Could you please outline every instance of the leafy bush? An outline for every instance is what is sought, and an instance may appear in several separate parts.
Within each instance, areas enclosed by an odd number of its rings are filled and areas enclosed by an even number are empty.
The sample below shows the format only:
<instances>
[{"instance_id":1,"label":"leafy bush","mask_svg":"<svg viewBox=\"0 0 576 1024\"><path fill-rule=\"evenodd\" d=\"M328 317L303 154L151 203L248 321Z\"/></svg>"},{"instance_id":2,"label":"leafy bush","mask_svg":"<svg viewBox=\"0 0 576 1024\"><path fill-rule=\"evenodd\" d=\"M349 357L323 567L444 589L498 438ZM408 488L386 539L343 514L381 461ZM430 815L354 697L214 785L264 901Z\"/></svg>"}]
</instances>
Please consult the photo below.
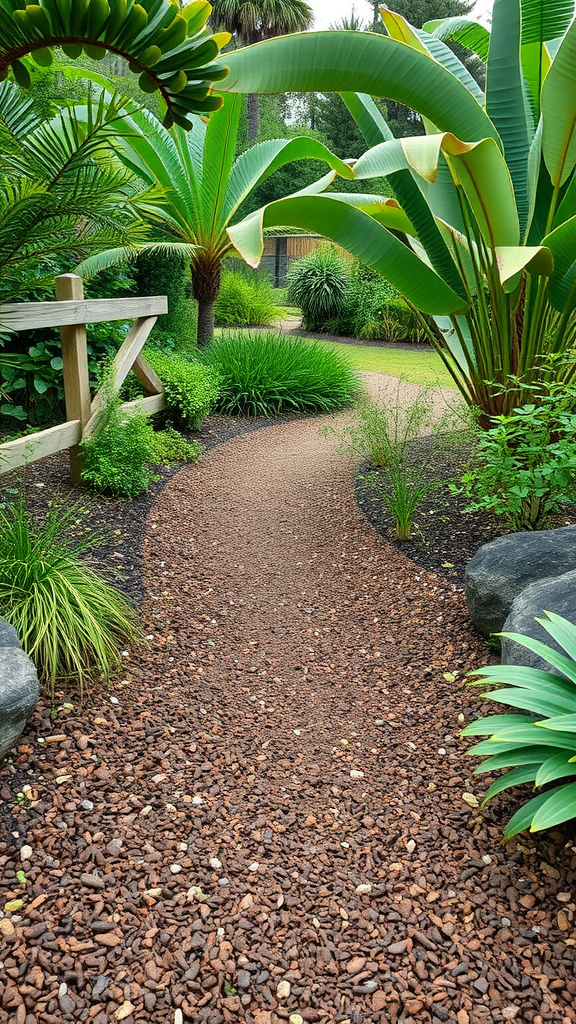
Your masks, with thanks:
<instances>
[{"instance_id":1,"label":"leafy bush","mask_svg":"<svg viewBox=\"0 0 576 1024\"><path fill-rule=\"evenodd\" d=\"M327 244L313 249L310 253L295 261L290 267L287 279L289 301L302 309L303 317L303 328L313 331L327 331L327 324L337 316L343 305L350 278L347 262L338 252L333 245Z\"/></svg>"},{"instance_id":2,"label":"leafy bush","mask_svg":"<svg viewBox=\"0 0 576 1024\"><path fill-rule=\"evenodd\" d=\"M395 289L359 260L355 259L351 265L350 282L337 315L327 322L324 329L332 333L369 340L385 340L389 342L396 342L409 340L418 341L423 339L422 331L412 311Z\"/></svg>"},{"instance_id":3,"label":"leafy bush","mask_svg":"<svg viewBox=\"0 0 576 1024\"><path fill-rule=\"evenodd\" d=\"M146 491L155 477L151 465L195 461L200 458L202 449L197 442L189 443L173 430L155 432L149 419L144 412L126 412L122 410L120 396L104 378L104 399L102 409L103 422L98 433L82 442L83 463L82 479L97 490L108 492L118 497L132 498Z\"/></svg>"},{"instance_id":4,"label":"leafy bush","mask_svg":"<svg viewBox=\"0 0 576 1024\"><path fill-rule=\"evenodd\" d=\"M139 295L166 295L168 299L168 314L159 318L154 328L148 344L164 350L168 347L178 351L187 350L195 346L197 330L197 307L191 296L191 282L189 269L183 256L178 253L147 251L139 254L134 266L134 282L133 293Z\"/></svg>"},{"instance_id":5,"label":"leafy bush","mask_svg":"<svg viewBox=\"0 0 576 1024\"><path fill-rule=\"evenodd\" d=\"M216 405L217 410L230 415L267 416L290 412L320 412L341 408L350 402L360 389L359 381L352 367L344 357L320 343L315 343L278 333L259 333L231 334L214 340L201 356L206 365L216 368L222 380L220 396Z\"/></svg>"},{"instance_id":6,"label":"leafy bush","mask_svg":"<svg viewBox=\"0 0 576 1024\"><path fill-rule=\"evenodd\" d=\"M168 417L178 426L192 430L198 429L202 419L210 413L220 393L220 378L217 368L205 365L182 355L168 354L153 350L146 350L146 357L162 381L165 391L168 408Z\"/></svg>"},{"instance_id":7,"label":"leafy bush","mask_svg":"<svg viewBox=\"0 0 576 1024\"><path fill-rule=\"evenodd\" d=\"M564 504L575 502L576 495L576 389L560 385L553 385L540 395L540 406L532 403L515 408L511 414L491 418L495 425L481 436L478 443L478 462L462 478L463 490L472 500L468 510L486 509L505 518L513 530L541 530L549 524L551 516L559 512Z\"/></svg>"},{"instance_id":8,"label":"leafy bush","mask_svg":"<svg viewBox=\"0 0 576 1024\"><path fill-rule=\"evenodd\" d=\"M54 504L50 506L44 522L40 524L31 517L24 498L20 497L12 507L0 508L0 615L15 627L23 647L36 666L40 677L53 691L57 680L78 679L81 689L87 680L98 675L107 679L120 665L118 646L141 639L134 611L125 597L81 556L98 541L94 534L84 535L81 541L75 535L85 511L79 504L66 509Z\"/></svg>"},{"instance_id":9,"label":"leafy bush","mask_svg":"<svg viewBox=\"0 0 576 1024\"><path fill-rule=\"evenodd\" d=\"M261 275L254 275L250 278L240 273L224 273L215 306L215 321L217 325L232 326L265 325L272 323L283 315L281 310L276 305L273 288L267 278Z\"/></svg>"},{"instance_id":10,"label":"leafy bush","mask_svg":"<svg viewBox=\"0 0 576 1024\"><path fill-rule=\"evenodd\" d=\"M536 789L546 788L520 808L507 824L504 833L505 841L529 828L531 832L541 831L576 817L576 782L565 782L576 775L576 626L559 615L545 611L546 619L536 619L561 648L559 652L540 642L514 633L502 634L542 657L557 673L511 665L486 666L470 674L481 677L471 685L497 687L482 694L484 698L514 707L529 714L508 714L492 716L473 722L463 730L463 735L487 737L469 750L470 755L488 757L476 770L476 774L511 768L489 788L484 799L484 804L508 788L518 785L533 784Z\"/></svg>"}]
</instances>

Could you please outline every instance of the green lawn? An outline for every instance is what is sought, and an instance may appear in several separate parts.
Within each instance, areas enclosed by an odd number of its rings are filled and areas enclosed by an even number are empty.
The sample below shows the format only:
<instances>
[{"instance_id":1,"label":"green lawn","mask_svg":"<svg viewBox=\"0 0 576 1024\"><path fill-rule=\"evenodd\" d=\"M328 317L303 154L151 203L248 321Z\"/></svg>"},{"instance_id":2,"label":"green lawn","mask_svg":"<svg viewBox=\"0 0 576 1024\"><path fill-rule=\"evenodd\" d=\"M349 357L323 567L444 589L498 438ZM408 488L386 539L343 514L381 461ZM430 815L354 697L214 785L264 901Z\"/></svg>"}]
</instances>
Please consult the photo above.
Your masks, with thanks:
<instances>
[{"instance_id":1,"label":"green lawn","mask_svg":"<svg viewBox=\"0 0 576 1024\"><path fill-rule=\"evenodd\" d=\"M346 356L358 370L366 370L400 377L417 384L439 384L443 386L455 386L453 380L438 355L433 351L414 350L386 347L378 347L344 344L326 341L325 343Z\"/></svg>"}]
</instances>

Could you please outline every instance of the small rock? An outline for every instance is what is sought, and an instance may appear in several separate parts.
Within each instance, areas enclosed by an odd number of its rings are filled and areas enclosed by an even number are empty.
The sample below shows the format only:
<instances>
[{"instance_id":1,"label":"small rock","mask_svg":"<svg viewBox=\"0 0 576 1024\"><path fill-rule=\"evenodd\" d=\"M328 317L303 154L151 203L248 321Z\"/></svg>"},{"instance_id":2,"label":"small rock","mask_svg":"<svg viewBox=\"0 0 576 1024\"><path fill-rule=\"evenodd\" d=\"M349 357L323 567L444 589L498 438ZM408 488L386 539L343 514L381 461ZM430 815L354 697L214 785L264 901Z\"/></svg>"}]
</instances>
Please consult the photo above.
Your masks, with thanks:
<instances>
[{"instance_id":1,"label":"small rock","mask_svg":"<svg viewBox=\"0 0 576 1024\"><path fill-rule=\"evenodd\" d=\"M175 1010L174 1019L174 1024L183 1024L183 1014L182 1009L178 1008Z\"/></svg>"},{"instance_id":2,"label":"small rock","mask_svg":"<svg viewBox=\"0 0 576 1024\"><path fill-rule=\"evenodd\" d=\"M288 1024L304 1024L304 1019L299 1013L295 1013L290 1015L288 1022Z\"/></svg>"},{"instance_id":3,"label":"small rock","mask_svg":"<svg viewBox=\"0 0 576 1024\"><path fill-rule=\"evenodd\" d=\"M462 798L466 804L467 804L471 807L475 808L479 806L479 802L476 796L469 792L465 792L462 794Z\"/></svg>"},{"instance_id":4,"label":"small rock","mask_svg":"<svg viewBox=\"0 0 576 1024\"><path fill-rule=\"evenodd\" d=\"M370 893L372 890L372 885L369 883L364 883L357 886L354 893L361 895Z\"/></svg>"},{"instance_id":5,"label":"small rock","mask_svg":"<svg viewBox=\"0 0 576 1024\"><path fill-rule=\"evenodd\" d=\"M223 878L218 879L218 885L222 886L223 887L227 886L231 883L230 882L228 878L223 877Z\"/></svg>"},{"instance_id":6,"label":"small rock","mask_svg":"<svg viewBox=\"0 0 576 1024\"><path fill-rule=\"evenodd\" d=\"M415 850L416 849L416 845L415 840L411 839L407 841L406 845L406 849L408 853L408 854L412 854Z\"/></svg>"},{"instance_id":7,"label":"small rock","mask_svg":"<svg viewBox=\"0 0 576 1024\"><path fill-rule=\"evenodd\" d=\"M33 851L31 847L27 845L23 845L20 850L20 860L23 862L30 861L33 855Z\"/></svg>"},{"instance_id":8,"label":"small rock","mask_svg":"<svg viewBox=\"0 0 576 1024\"><path fill-rule=\"evenodd\" d=\"M290 995L291 991L291 987L290 982L284 980L279 983L277 987L276 994L278 999L287 999Z\"/></svg>"},{"instance_id":9,"label":"small rock","mask_svg":"<svg viewBox=\"0 0 576 1024\"><path fill-rule=\"evenodd\" d=\"M394 955L400 955L406 952L407 946L408 945L407 940L403 940L396 942L387 947L388 952Z\"/></svg>"},{"instance_id":10,"label":"small rock","mask_svg":"<svg viewBox=\"0 0 576 1024\"><path fill-rule=\"evenodd\" d=\"M488 991L489 985L487 979L480 977L473 982L473 987L482 994L484 994Z\"/></svg>"},{"instance_id":11,"label":"small rock","mask_svg":"<svg viewBox=\"0 0 576 1024\"><path fill-rule=\"evenodd\" d=\"M248 870L251 872L257 872L260 866L258 862L252 862L249 866Z\"/></svg>"},{"instance_id":12,"label":"small rock","mask_svg":"<svg viewBox=\"0 0 576 1024\"><path fill-rule=\"evenodd\" d=\"M99 875L92 873L83 873L80 877L81 884L86 887L100 889L105 887L105 882Z\"/></svg>"},{"instance_id":13,"label":"small rock","mask_svg":"<svg viewBox=\"0 0 576 1024\"><path fill-rule=\"evenodd\" d=\"M362 771L354 769L350 771L350 777L355 780L359 780L364 778L364 772Z\"/></svg>"},{"instance_id":14,"label":"small rock","mask_svg":"<svg viewBox=\"0 0 576 1024\"><path fill-rule=\"evenodd\" d=\"M520 1011L520 1007L511 1004L503 1008L501 1012L504 1020L514 1020Z\"/></svg>"},{"instance_id":15,"label":"small rock","mask_svg":"<svg viewBox=\"0 0 576 1024\"><path fill-rule=\"evenodd\" d=\"M237 982L238 988L246 990L250 987L251 979L249 972L245 970L240 970L237 974Z\"/></svg>"},{"instance_id":16,"label":"small rock","mask_svg":"<svg viewBox=\"0 0 576 1024\"><path fill-rule=\"evenodd\" d=\"M113 857L118 857L123 845L123 841L119 838L113 838L107 845L106 849L109 855Z\"/></svg>"},{"instance_id":17,"label":"small rock","mask_svg":"<svg viewBox=\"0 0 576 1024\"><path fill-rule=\"evenodd\" d=\"M352 976L358 974L364 967L366 963L366 957L353 957L346 965L346 972Z\"/></svg>"},{"instance_id":18,"label":"small rock","mask_svg":"<svg viewBox=\"0 0 576 1024\"><path fill-rule=\"evenodd\" d=\"M215 870L219 870L223 867L221 861L216 857L214 857L210 859L209 863L211 867Z\"/></svg>"},{"instance_id":19,"label":"small rock","mask_svg":"<svg viewBox=\"0 0 576 1024\"><path fill-rule=\"evenodd\" d=\"M505 927L510 927L511 923L511 919L507 917L502 917L501 920L501 924Z\"/></svg>"},{"instance_id":20,"label":"small rock","mask_svg":"<svg viewBox=\"0 0 576 1024\"><path fill-rule=\"evenodd\" d=\"M353 986L353 993L363 995L367 994L371 994L377 990L378 986L378 982L375 980L370 980L365 983L366 984Z\"/></svg>"},{"instance_id":21,"label":"small rock","mask_svg":"<svg viewBox=\"0 0 576 1024\"><path fill-rule=\"evenodd\" d=\"M124 1002L117 1008L113 1014L113 1020L120 1021L126 1018L132 1014L135 1010L135 1006L128 1000L124 1000Z\"/></svg>"},{"instance_id":22,"label":"small rock","mask_svg":"<svg viewBox=\"0 0 576 1024\"><path fill-rule=\"evenodd\" d=\"M83 799L79 805L80 809L87 811L91 811L95 808L93 802L87 799Z\"/></svg>"},{"instance_id":23,"label":"small rock","mask_svg":"<svg viewBox=\"0 0 576 1024\"><path fill-rule=\"evenodd\" d=\"M187 892L186 897L189 902L198 902L202 903L206 901L207 897L199 886L192 886Z\"/></svg>"},{"instance_id":24,"label":"small rock","mask_svg":"<svg viewBox=\"0 0 576 1024\"><path fill-rule=\"evenodd\" d=\"M172 874L174 875L179 874L182 870L182 865L177 863L173 863L175 864L171 864L169 869Z\"/></svg>"}]
</instances>

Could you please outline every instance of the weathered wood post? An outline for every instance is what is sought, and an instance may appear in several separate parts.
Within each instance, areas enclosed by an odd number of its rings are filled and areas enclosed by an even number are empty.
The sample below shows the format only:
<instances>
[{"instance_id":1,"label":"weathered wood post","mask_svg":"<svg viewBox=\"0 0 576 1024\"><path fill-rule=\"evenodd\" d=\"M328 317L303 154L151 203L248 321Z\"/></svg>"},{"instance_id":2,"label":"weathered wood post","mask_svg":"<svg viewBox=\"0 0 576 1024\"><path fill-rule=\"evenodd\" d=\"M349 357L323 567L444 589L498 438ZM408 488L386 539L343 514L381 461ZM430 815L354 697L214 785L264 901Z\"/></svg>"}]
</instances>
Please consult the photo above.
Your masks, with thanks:
<instances>
[{"instance_id":1,"label":"weathered wood post","mask_svg":"<svg viewBox=\"0 0 576 1024\"><path fill-rule=\"evenodd\" d=\"M66 410L67 420L80 420L82 430L91 417L91 400L85 323L60 327ZM65 274L56 277L56 300L61 301L76 301L80 302L84 301L83 281L79 276L72 274ZM70 470L73 483L81 483L81 464L80 449L77 445L70 448Z\"/></svg>"}]
</instances>

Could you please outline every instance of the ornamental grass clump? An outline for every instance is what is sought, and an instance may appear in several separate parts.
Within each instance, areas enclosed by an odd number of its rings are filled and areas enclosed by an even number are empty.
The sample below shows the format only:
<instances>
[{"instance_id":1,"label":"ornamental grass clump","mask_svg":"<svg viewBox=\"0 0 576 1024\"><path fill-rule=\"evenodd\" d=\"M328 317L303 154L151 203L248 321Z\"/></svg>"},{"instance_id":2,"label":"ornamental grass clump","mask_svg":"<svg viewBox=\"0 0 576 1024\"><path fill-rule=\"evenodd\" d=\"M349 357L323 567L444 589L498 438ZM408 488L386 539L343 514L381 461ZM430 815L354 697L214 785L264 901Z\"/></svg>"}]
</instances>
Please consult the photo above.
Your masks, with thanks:
<instances>
[{"instance_id":1,"label":"ornamental grass clump","mask_svg":"<svg viewBox=\"0 0 576 1024\"><path fill-rule=\"evenodd\" d=\"M312 331L325 331L329 321L337 317L343 306L350 278L347 262L338 252L334 246L329 244L317 247L293 263L288 274L288 300L303 310L303 328Z\"/></svg>"},{"instance_id":2,"label":"ornamental grass clump","mask_svg":"<svg viewBox=\"0 0 576 1024\"><path fill-rule=\"evenodd\" d=\"M236 327L252 325L269 325L282 318L283 312L276 304L272 286L267 278L255 274L249 278L239 272L223 274L218 297L215 303L215 321L217 325Z\"/></svg>"},{"instance_id":3,"label":"ornamental grass clump","mask_svg":"<svg viewBox=\"0 0 576 1024\"><path fill-rule=\"evenodd\" d=\"M98 678L108 680L121 663L119 646L137 642L143 637L134 610L125 596L104 577L86 554L102 538L92 533L78 536L86 509L80 504L65 508L55 503L50 506L43 522L39 522L30 514L24 497L20 496L13 505L0 510L0 615L15 628L23 648L36 666L40 679L49 687L53 697L55 684L78 680L82 692L87 681Z\"/></svg>"},{"instance_id":4,"label":"ornamental grass clump","mask_svg":"<svg viewBox=\"0 0 576 1024\"><path fill-rule=\"evenodd\" d=\"M216 410L229 415L252 416L273 416L285 413L326 412L342 408L351 402L360 392L360 382L354 370L346 358L323 344L278 333L253 332L249 333L234 333L215 339L202 355L204 363L215 368L221 376L220 396L216 403Z\"/></svg>"},{"instance_id":5,"label":"ornamental grass clump","mask_svg":"<svg viewBox=\"0 0 576 1024\"><path fill-rule=\"evenodd\" d=\"M497 687L481 694L483 698L519 709L522 713L490 716L471 723L463 731L462 735L487 737L470 749L469 754L488 758L476 769L476 774L508 769L487 791L484 804L508 788L520 785L530 785L538 792L513 815L504 830L504 841L527 829L534 833L576 818L576 781L572 781L576 776L576 625L554 613L544 612L545 618L536 620L557 644L556 650L537 640L515 633L501 634L533 652L551 666L552 671L513 665L491 665L474 671L470 675L479 677L470 685Z\"/></svg>"}]
</instances>

